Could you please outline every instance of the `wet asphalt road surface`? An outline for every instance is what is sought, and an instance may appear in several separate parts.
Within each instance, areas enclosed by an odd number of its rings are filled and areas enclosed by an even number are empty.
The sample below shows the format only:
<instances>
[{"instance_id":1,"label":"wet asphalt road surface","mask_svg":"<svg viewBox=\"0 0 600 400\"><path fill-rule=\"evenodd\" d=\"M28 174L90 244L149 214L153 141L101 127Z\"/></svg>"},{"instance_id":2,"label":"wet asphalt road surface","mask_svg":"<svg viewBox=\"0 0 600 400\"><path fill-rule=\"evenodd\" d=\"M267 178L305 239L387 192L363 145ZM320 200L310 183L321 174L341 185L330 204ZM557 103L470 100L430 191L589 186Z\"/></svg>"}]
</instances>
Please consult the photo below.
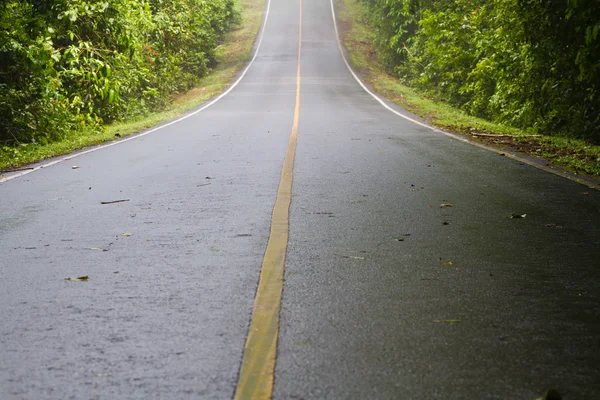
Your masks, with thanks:
<instances>
[{"instance_id":1,"label":"wet asphalt road surface","mask_svg":"<svg viewBox=\"0 0 600 400\"><path fill-rule=\"evenodd\" d=\"M363 90L350 75L339 52L329 2L322 0L303 0L300 120L273 398L277 399L533 399L550 387L559 389L566 399L600 399L600 193L585 186L420 127L387 111ZM272 0L262 45L246 76L231 93L203 112L160 131L76 158L0 184L0 399L229 399L235 389L295 107L299 17L298 1ZM86 282L64 281L64 277L90 276ZM527 217L509 219L515 212Z\"/></svg>"}]
</instances>

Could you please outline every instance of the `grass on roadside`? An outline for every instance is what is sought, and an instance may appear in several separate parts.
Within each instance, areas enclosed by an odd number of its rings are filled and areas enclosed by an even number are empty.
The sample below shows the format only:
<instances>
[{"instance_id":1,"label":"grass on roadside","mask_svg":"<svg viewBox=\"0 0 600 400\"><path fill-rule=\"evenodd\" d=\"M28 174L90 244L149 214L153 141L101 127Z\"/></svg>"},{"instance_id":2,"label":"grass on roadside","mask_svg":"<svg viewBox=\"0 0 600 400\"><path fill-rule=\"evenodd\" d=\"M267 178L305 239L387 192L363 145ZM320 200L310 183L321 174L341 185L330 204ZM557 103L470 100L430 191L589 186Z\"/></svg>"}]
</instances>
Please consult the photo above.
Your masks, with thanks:
<instances>
[{"instance_id":1,"label":"grass on roadside","mask_svg":"<svg viewBox=\"0 0 600 400\"><path fill-rule=\"evenodd\" d=\"M426 120L431 124L445 130L468 136L472 139L504 149L546 159L549 163L580 174L600 176L600 147L582 140L534 134L530 131L523 130L474 117L441 101L437 101L405 85L395 76L389 74L378 59L377 50L373 42L372 29L366 21L366 11L363 5L356 0L337 0L341 39L347 50L353 68L357 70L365 82L381 95Z\"/></svg>"},{"instance_id":2,"label":"grass on roadside","mask_svg":"<svg viewBox=\"0 0 600 400\"><path fill-rule=\"evenodd\" d=\"M241 24L228 34L225 41L218 49L217 66L208 76L204 77L196 88L175 97L168 109L139 119L115 123L107 126L100 132L93 132L85 131L74 133L64 140L43 145L35 144L24 144L14 147L0 148L0 172L52 157L69 153L82 148L95 145L121 137L133 134L167 121L195 108L209 99L224 91L247 61L251 50L261 26L264 4L264 0L239 0L243 19Z\"/></svg>"}]
</instances>

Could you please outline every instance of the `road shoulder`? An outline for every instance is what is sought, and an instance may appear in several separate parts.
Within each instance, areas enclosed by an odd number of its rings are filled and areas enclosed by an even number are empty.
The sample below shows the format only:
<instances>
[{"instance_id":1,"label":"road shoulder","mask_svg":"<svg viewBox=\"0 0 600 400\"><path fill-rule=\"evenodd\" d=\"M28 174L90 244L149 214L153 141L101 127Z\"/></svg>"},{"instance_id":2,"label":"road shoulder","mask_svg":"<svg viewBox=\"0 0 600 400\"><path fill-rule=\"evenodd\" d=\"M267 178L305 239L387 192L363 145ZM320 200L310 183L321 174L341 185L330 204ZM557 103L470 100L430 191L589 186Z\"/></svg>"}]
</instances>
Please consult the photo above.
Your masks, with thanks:
<instances>
[{"instance_id":1,"label":"road shoulder","mask_svg":"<svg viewBox=\"0 0 600 400\"><path fill-rule=\"evenodd\" d=\"M371 39L371 30L367 23L363 6L356 0L335 0L337 21L342 44L352 67L371 90L384 98L419 116L431 126L441 129L446 133L476 145L519 160L523 162L595 188L600 188L600 146L574 139L567 139L535 134L470 116L442 102L432 100L413 89L402 84L399 79L387 72L379 60L376 47Z\"/></svg>"}]
</instances>

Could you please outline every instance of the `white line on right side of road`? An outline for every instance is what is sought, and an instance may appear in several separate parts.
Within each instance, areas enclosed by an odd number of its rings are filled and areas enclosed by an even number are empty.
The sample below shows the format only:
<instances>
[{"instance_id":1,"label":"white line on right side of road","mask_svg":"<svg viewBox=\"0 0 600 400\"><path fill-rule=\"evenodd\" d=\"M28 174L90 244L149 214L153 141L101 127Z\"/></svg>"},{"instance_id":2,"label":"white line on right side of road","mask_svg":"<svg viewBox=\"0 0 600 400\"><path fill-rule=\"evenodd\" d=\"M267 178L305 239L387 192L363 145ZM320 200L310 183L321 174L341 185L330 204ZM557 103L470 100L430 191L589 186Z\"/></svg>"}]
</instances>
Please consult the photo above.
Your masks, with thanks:
<instances>
[{"instance_id":1,"label":"white line on right side of road","mask_svg":"<svg viewBox=\"0 0 600 400\"><path fill-rule=\"evenodd\" d=\"M583 177L569 172L565 170L559 170L537 163L517 154L506 152L487 145L471 141L466 138L459 135L441 130L403 114L392 108L388 104L375 94L365 85L352 68L349 63L344 52L339 32L335 10L334 0L330 0L331 10L339 51L346 66L354 78L365 91L385 108L398 116L413 123L426 128L434 132L439 133L468 144L503 155L534 167L576 182L595 189L600 189L600 185L591 179L587 179Z\"/></svg>"},{"instance_id":2,"label":"white line on right side of road","mask_svg":"<svg viewBox=\"0 0 600 400\"><path fill-rule=\"evenodd\" d=\"M338 46L343 60L346 66L354 78L365 91L370 95L384 107L393 113L405 119L423 127L430 129L436 132L445 133L431 126L419 121L409 117L395 110L388 105L379 97L375 94L365 85L354 71L347 60L343 48L340 37L335 10L334 4L334 0L330 0L332 14L336 36Z\"/></svg>"},{"instance_id":3,"label":"white line on right side of road","mask_svg":"<svg viewBox=\"0 0 600 400\"><path fill-rule=\"evenodd\" d=\"M16 174L0 178L0 184L29 174L75 158L90 153L121 144L129 141L134 140L167 127L176 124L193 116L209 108L231 92L243 79L251 67L258 56L266 28L271 6L271 0L268 0L260 35L256 49L252 59L236 81L230 85L228 89L217 97L197 110L165 124L156 127L139 134L135 134L130 137L103 145L98 146L81 152L65 156L50 162L45 163L35 167L30 170L23 171Z\"/></svg>"}]
</instances>

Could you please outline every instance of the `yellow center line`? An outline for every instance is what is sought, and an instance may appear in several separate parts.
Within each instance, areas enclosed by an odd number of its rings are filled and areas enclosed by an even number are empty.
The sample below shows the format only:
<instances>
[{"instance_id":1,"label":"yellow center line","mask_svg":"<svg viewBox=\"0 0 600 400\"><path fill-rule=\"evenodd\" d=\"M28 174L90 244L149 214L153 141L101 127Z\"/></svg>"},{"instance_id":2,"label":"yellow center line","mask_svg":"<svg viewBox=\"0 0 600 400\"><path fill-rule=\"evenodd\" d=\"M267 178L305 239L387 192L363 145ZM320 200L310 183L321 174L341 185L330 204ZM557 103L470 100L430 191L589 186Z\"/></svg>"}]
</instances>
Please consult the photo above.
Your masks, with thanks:
<instances>
[{"instance_id":1,"label":"yellow center line","mask_svg":"<svg viewBox=\"0 0 600 400\"><path fill-rule=\"evenodd\" d=\"M270 234L264 257L249 330L243 355L241 368L235 395L235 400L244 400L248 399L257 400L268 399L272 397L279 325L279 318L284 280L284 271L289 233L289 213L292 196L293 174L299 120L301 75L300 74L302 35L302 0L300 0L300 13L296 100L294 118L287 151L285 155L277 197L273 210Z\"/></svg>"}]
</instances>

